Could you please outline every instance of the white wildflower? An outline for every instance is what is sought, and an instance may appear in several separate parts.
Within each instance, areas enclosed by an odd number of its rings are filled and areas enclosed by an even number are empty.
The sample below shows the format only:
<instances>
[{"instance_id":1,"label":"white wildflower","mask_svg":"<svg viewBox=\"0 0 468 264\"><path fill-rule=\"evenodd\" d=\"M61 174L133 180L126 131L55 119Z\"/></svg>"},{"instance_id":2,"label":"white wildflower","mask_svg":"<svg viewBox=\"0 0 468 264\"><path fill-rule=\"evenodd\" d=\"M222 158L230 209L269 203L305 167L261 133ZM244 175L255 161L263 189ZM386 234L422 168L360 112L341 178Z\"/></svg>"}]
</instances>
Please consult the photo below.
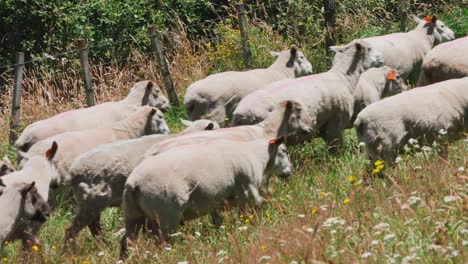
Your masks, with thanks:
<instances>
[{"instance_id":1,"label":"white wildflower","mask_svg":"<svg viewBox=\"0 0 468 264\"><path fill-rule=\"evenodd\" d=\"M460 234L463 235L468 234L468 229L464 228L460 230Z\"/></svg>"},{"instance_id":2,"label":"white wildflower","mask_svg":"<svg viewBox=\"0 0 468 264\"><path fill-rule=\"evenodd\" d=\"M329 218L323 223L322 227L325 228L332 227L330 226L337 225L343 225L347 222L345 220L339 217L331 217L333 218Z\"/></svg>"},{"instance_id":3,"label":"white wildflower","mask_svg":"<svg viewBox=\"0 0 468 264\"><path fill-rule=\"evenodd\" d=\"M416 196L411 196L407 201L407 202L409 205L413 205L421 201L421 198Z\"/></svg>"},{"instance_id":4,"label":"white wildflower","mask_svg":"<svg viewBox=\"0 0 468 264\"><path fill-rule=\"evenodd\" d=\"M323 211L327 211L328 209L328 205L320 205L320 209Z\"/></svg>"},{"instance_id":5,"label":"white wildflower","mask_svg":"<svg viewBox=\"0 0 468 264\"><path fill-rule=\"evenodd\" d=\"M177 262L177 264L187 264L190 262L186 261L181 261Z\"/></svg>"},{"instance_id":6,"label":"white wildflower","mask_svg":"<svg viewBox=\"0 0 468 264\"><path fill-rule=\"evenodd\" d=\"M173 249L169 246L168 246L164 248L166 251L170 251Z\"/></svg>"},{"instance_id":7,"label":"white wildflower","mask_svg":"<svg viewBox=\"0 0 468 264\"><path fill-rule=\"evenodd\" d=\"M421 149L424 151L430 152L432 149L431 148L427 146L423 146Z\"/></svg>"},{"instance_id":8,"label":"white wildflower","mask_svg":"<svg viewBox=\"0 0 468 264\"><path fill-rule=\"evenodd\" d=\"M443 229L445 226L446 225L442 222L438 221L435 223L435 229Z\"/></svg>"},{"instance_id":9,"label":"white wildflower","mask_svg":"<svg viewBox=\"0 0 468 264\"><path fill-rule=\"evenodd\" d=\"M412 145L417 144L418 144L418 140L411 138L408 140L408 143Z\"/></svg>"},{"instance_id":10,"label":"white wildflower","mask_svg":"<svg viewBox=\"0 0 468 264\"><path fill-rule=\"evenodd\" d=\"M414 169L417 170L421 170L422 168L422 166L415 166Z\"/></svg>"},{"instance_id":11,"label":"white wildflower","mask_svg":"<svg viewBox=\"0 0 468 264\"><path fill-rule=\"evenodd\" d=\"M373 255L371 254L373 253L367 252L366 252L362 254L361 257L362 258L367 258Z\"/></svg>"},{"instance_id":12,"label":"white wildflower","mask_svg":"<svg viewBox=\"0 0 468 264\"><path fill-rule=\"evenodd\" d=\"M225 254L227 252L225 250L221 250L217 252L216 256L220 256Z\"/></svg>"},{"instance_id":13,"label":"white wildflower","mask_svg":"<svg viewBox=\"0 0 468 264\"><path fill-rule=\"evenodd\" d=\"M120 260L115 263L117 264L123 264L125 262L122 260Z\"/></svg>"},{"instance_id":14,"label":"white wildflower","mask_svg":"<svg viewBox=\"0 0 468 264\"><path fill-rule=\"evenodd\" d=\"M242 226L237 229L241 231L246 231L247 230L247 226Z\"/></svg>"},{"instance_id":15,"label":"white wildflower","mask_svg":"<svg viewBox=\"0 0 468 264\"><path fill-rule=\"evenodd\" d=\"M345 230L348 231L352 231L353 229L353 227L351 226L347 226Z\"/></svg>"},{"instance_id":16,"label":"white wildflower","mask_svg":"<svg viewBox=\"0 0 468 264\"><path fill-rule=\"evenodd\" d=\"M373 233L375 234L373 235L377 236L383 233L381 232L383 231L377 231Z\"/></svg>"},{"instance_id":17,"label":"white wildflower","mask_svg":"<svg viewBox=\"0 0 468 264\"><path fill-rule=\"evenodd\" d=\"M398 156L395 160L395 163L400 163L403 159L402 158Z\"/></svg>"},{"instance_id":18,"label":"white wildflower","mask_svg":"<svg viewBox=\"0 0 468 264\"><path fill-rule=\"evenodd\" d=\"M315 230L312 228L308 228L306 231L310 233L314 233Z\"/></svg>"},{"instance_id":19,"label":"white wildflower","mask_svg":"<svg viewBox=\"0 0 468 264\"><path fill-rule=\"evenodd\" d=\"M438 132L440 136L443 136L447 134L447 130L442 129L441 128Z\"/></svg>"},{"instance_id":20,"label":"white wildflower","mask_svg":"<svg viewBox=\"0 0 468 264\"><path fill-rule=\"evenodd\" d=\"M366 143L364 142L359 142L358 146L361 147L365 147L366 145Z\"/></svg>"},{"instance_id":21,"label":"white wildflower","mask_svg":"<svg viewBox=\"0 0 468 264\"><path fill-rule=\"evenodd\" d=\"M200 237L201 235L201 233L197 231L194 232L195 236Z\"/></svg>"},{"instance_id":22,"label":"white wildflower","mask_svg":"<svg viewBox=\"0 0 468 264\"><path fill-rule=\"evenodd\" d=\"M395 234L391 233L384 236L384 241L386 241L394 239L396 236Z\"/></svg>"},{"instance_id":23,"label":"white wildflower","mask_svg":"<svg viewBox=\"0 0 468 264\"><path fill-rule=\"evenodd\" d=\"M182 232L177 232L172 234L171 234L168 236L173 237L182 235Z\"/></svg>"},{"instance_id":24,"label":"white wildflower","mask_svg":"<svg viewBox=\"0 0 468 264\"><path fill-rule=\"evenodd\" d=\"M124 229L126 228L123 228L117 231L117 232L113 234L113 236L118 237L124 235L126 230Z\"/></svg>"},{"instance_id":25,"label":"white wildflower","mask_svg":"<svg viewBox=\"0 0 468 264\"><path fill-rule=\"evenodd\" d=\"M453 257L458 257L459 256L459 252L460 251L456 250L452 252L451 255Z\"/></svg>"},{"instance_id":26,"label":"white wildflower","mask_svg":"<svg viewBox=\"0 0 468 264\"><path fill-rule=\"evenodd\" d=\"M260 257L258 261L260 262L268 260L272 259L271 258L271 256L266 255L261 257Z\"/></svg>"},{"instance_id":27,"label":"white wildflower","mask_svg":"<svg viewBox=\"0 0 468 264\"><path fill-rule=\"evenodd\" d=\"M378 245L379 244L379 240L372 240L371 244L374 245Z\"/></svg>"},{"instance_id":28,"label":"white wildflower","mask_svg":"<svg viewBox=\"0 0 468 264\"><path fill-rule=\"evenodd\" d=\"M101 251L101 252L98 253L98 256L101 257L105 255L105 253Z\"/></svg>"},{"instance_id":29,"label":"white wildflower","mask_svg":"<svg viewBox=\"0 0 468 264\"><path fill-rule=\"evenodd\" d=\"M305 215L304 214L300 214L296 216L300 218L305 218Z\"/></svg>"},{"instance_id":30,"label":"white wildflower","mask_svg":"<svg viewBox=\"0 0 468 264\"><path fill-rule=\"evenodd\" d=\"M403 258L401 263L404 264L408 264L412 262L412 261L417 259L417 257L414 253L413 255L406 256Z\"/></svg>"},{"instance_id":31,"label":"white wildflower","mask_svg":"<svg viewBox=\"0 0 468 264\"><path fill-rule=\"evenodd\" d=\"M465 171L465 167L463 166L457 168L458 172L464 172Z\"/></svg>"},{"instance_id":32,"label":"white wildflower","mask_svg":"<svg viewBox=\"0 0 468 264\"><path fill-rule=\"evenodd\" d=\"M462 246L468 246L468 240L462 240Z\"/></svg>"},{"instance_id":33,"label":"white wildflower","mask_svg":"<svg viewBox=\"0 0 468 264\"><path fill-rule=\"evenodd\" d=\"M373 229L382 230L387 230L389 228L389 224L384 222L382 222L373 227Z\"/></svg>"},{"instance_id":34,"label":"white wildflower","mask_svg":"<svg viewBox=\"0 0 468 264\"><path fill-rule=\"evenodd\" d=\"M457 196L448 195L450 196L445 196L443 199L444 202L447 203L453 202L458 200L461 198Z\"/></svg>"},{"instance_id":35,"label":"white wildflower","mask_svg":"<svg viewBox=\"0 0 468 264\"><path fill-rule=\"evenodd\" d=\"M49 59L53 60L57 59L55 57L47 53L44 53L44 56Z\"/></svg>"},{"instance_id":36,"label":"white wildflower","mask_svg":"<svg viewBox=\"0 0 468 264\"><path fill-rule=\"evenodd\" d=\"M336 234L337 232L337 230L331 230L330 233L332 234Z\"/></svg>"}]
</instances>

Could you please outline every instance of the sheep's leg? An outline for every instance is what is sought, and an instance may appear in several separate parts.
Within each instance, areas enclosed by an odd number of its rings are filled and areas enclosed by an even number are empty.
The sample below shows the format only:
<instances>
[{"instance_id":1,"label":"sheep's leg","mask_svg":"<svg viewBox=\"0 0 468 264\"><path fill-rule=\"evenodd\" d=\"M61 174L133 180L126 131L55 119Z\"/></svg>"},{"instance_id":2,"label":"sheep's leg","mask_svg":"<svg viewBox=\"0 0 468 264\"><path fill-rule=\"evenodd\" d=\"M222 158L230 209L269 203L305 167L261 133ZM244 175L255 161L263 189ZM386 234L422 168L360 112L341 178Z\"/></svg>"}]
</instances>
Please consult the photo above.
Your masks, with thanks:
<instances>
[{"instance_id":1,"label":"sheep's leg","mask_svg":"<svg viewBox=\"0 0 468 264\"><path fill-rule=\"evenodd\" d=\"M28 226L22 225L18 228L19 232L20 232L18 236L22 241L22 245L25 250L30 250L33 246L37 246L41 247L43 245L42 244L36 235L38 232L42 224L40 223L27 221Z\"/></svg>"},{"instance_id":2,"label":"sheep's leg","mask_svg":"<svg viewBox=\"0 0 468 264\"><path fill-rule=\"evenodd\" d=\"M129 244L131 246L136 239L137 236L140 230L141 230L145 223L145 219L126 219L125 222L125 226L126 232L122 239L121 244L121 250L120 255L122 259L128 257L128 248Z\"/></svg>"},{"instance_id":3,"label":"sheep's leg","mask_svg":"<svg viewBox=\"0 0 468 264\"><path fill-rule=\"evenodd\" d=\"M102 231L102 229L100 219L100 214L98 214L98 215L88 226L89 229L92 235L96 238L96 237L101 235Z\"/></svg>"},{"instance_id":4,"label":"sheep's leg","mask_svg":"<svg viewBox=\"0 0 468 264\"><path fill-rule=\"evenodd\" d=\"M218 210L213 210L215 211L211 212L211 217L213 225L218 228L222 225L223 220L221 215L220 214Z\"/></svg>"}]
</instances>

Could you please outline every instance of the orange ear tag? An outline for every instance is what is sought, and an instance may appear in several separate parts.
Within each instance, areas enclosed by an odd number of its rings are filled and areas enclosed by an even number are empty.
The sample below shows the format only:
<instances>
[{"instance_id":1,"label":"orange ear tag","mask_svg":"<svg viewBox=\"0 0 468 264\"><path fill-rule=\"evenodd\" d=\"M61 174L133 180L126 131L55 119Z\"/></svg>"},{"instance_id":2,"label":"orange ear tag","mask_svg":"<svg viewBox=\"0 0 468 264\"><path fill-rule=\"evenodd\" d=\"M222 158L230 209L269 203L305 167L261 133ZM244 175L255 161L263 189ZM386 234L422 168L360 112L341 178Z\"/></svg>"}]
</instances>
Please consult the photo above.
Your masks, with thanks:
<instances>
[{"instance_id":1,"label":"orange ear tag","mask_svg":"<svg viewBox=\"0 0 468 264\"><path fill-rule=\"evenodd\" d=\"M428 23L432 21L432 16L426 16L425 19L426 22Z\"/></svg>"},{"instance_id":2,"label":"orange ear tag","mask_svg":"<svg viewBox=\"0 0 468 264\"><path fill-rule=\"evenodd\" d=\"M387 76L387 80L395 80L396 76L396 74L397 74L395 70L392 70Z\"/></svg>"},{"instance_id":3,"label":"orange ear tag","mask_svg":"<svg viewBox=\"0 0 468 264\"><path fill-rule=\"evenodd\" d=\"M52 148L49 148L45 153L46 158L49 158L51 154L52 150Z\"/></svg>"},{"instance_id":4,"label":"orange ear tag","mask_svg":"<svg viewBox=\"0 0 468 264\"><path fill-rule=\"evenodd\" d=\"M272 138L269 142L269 144L274 144L275 143L277 139L275 137L273 140Z\"/></svg>"}]
</instances>

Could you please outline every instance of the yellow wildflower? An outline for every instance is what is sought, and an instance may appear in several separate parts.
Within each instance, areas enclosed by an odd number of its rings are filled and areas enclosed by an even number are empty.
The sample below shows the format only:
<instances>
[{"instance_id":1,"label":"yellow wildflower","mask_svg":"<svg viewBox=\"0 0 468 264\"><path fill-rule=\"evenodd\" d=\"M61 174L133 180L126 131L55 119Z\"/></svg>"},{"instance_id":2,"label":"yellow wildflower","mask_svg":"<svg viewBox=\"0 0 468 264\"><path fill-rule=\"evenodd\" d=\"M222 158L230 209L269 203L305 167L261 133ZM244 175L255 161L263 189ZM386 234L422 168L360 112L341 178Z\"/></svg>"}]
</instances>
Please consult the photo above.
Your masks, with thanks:
<instances>
[{"instance_id":1,"label":"yellow wildflower","mask_svg":"<svg viewBox=\"0 0 468 264\"><path fill-rule=\"evenodd\" d=\"M348 178L348 179L350 183L354 183L356 181L356 177L352 175L351 174Z\"/></svg>"},{"instance_id":2,"label":"yellow wildflower","mask_svg":"<svg viewBox=\"0 0 468 264\"><path fill-rule=\"evenodd\" d=\"M343 186L340 188L344 191L347 189L345 188L347 187Z\"/></svg>"},{"instance_id":3,"label":"yellow wildflower","mask_svg":"<svg viewBox=\"0 0 468 264\"><path fill-rule=\"evenodd\" d=\"M312 211L312 215L317 214L318 211L315 207Z\"/></svg>"},{"instance_id":4,"label":"yellow wildflower","mask_svg":"<svg viewBox=\"0 0 468 264\"><path fill-rule=\"evenodd\" d=\"M36 245L35 244L32 248L33 251L38 252L39 251L39 247Z\"/></svg>"},{"instance_id":5,"label":"yellow wildflower","mask_svg":"<svg viewBox=\"0 0 468 264\"><path fill-rule=\"evenodd\" d=\"M377 168L373 170L372 173L372 174L376 174L380 173L381 170Z\"/></svg>"},{"instance_id":6,"label":"yellow wildflower","mask_svg":"<svg viewBox=\"0 0 468 264\"><path fill-rule=\"evenodd\" d=\"M1 260L3 260L3 262L8 262L8 258L5 257Z\"/></svg>"},{"instance_id":7,"label":"yellow wildflower","mask_svg":"<svg viewBox=\"0 0 468 264\"><path fill-rule=\"evenodd\" d=\"M249 218L252 219L254 218L254 215L249 215Z\"/></svg>"},{"instance_id":8,"label":"yellow wildflower","mask_svg":"<svg viewBox=\"0 0 468 264\"><path fill-rule=\"evenodd\" d=\"M249 219L245 219L244 223L245 222L247 224L251 221Z\"/></svg>"},{"instance_id":9,"label":"yellow wildflower","mask_svg":"<svg viewBox=\"0 0 468 264\"><path fill-rule=\"evenodd\" d=\"M6 241L4 243L5 245L9 245L7 244L10 242Z\"/></svg>"},{"instance_id":10,"label":"yellow wildflower","mask_svg":"<svg viewBox=\"0 0 468 264\"><path fill-rule=\"evenodd\" d=\"M323 196L325 196L326 192L324 191L322 191L321 194Z\"/></svg>"},{"instance_id":11,"label":"yellow wildflower","mask_svg":"<svg viewBox=\"0 0 468 264\"><path fill-rule=\"evenodd\" d=\"M52 246L51 248L52 250L56 250L56 246Z\"/></svg>"},{"instance_id":12,"label":"yellow wildflower","mask_svg":"<svg viewBox=\"0 0 468 264\"><path fill-rule=\"evenodd\" d=\"M229 121L229 118L227 117L223 120L225 121Z\"/></svg>"},{"instance_id":13,"label":"yellow wildflower","mask_svg":"<svg viewBox=\"0 0 468 264\"><path fill-rule=\"evenodd\" d=\"M378 166L383 165L383 161L381 160L377 160L374 164L377 168Z\"/></svg>"},{"instance_id":14,"label":"yellow wildflower","mask_svg":"<svg viewBox=\"0 0 468 264\"><path fill-rule=\"evenodd\" d=\"M266 245L262 245L261 248L262 250L266 250L267 248L267 246Z\"/></svg>"},{"instance_id":15,"label":"yellow wildflower","mask_svg":"<svg viewBox=\"0 0 468 264\"><path fill-rule=\"evenodd\" d=\"M239 219L243 219L244 217L244 215L242 213L239 217L241 218Z\"/></svg>"},{"instance_id":16,"label":"yellow wildflower","mask_svg":"<svg viewBox=\"0 0 468 264\"><path fill-rule=\"evenodd\" d=\"M83 264L92 264L88 261L84 261Z\"/></svg>"},{"instance_id":17,"label":"yellow wildflower","mask_svg":"<svg viewBox=\"0 0 468 264\"><path fill-rule=\"evenodd\" d=\"M346 204L350 203L350 199L349 198L345 198L347 199L344 199L343 203Z\"/></svg>"}]
</instances>

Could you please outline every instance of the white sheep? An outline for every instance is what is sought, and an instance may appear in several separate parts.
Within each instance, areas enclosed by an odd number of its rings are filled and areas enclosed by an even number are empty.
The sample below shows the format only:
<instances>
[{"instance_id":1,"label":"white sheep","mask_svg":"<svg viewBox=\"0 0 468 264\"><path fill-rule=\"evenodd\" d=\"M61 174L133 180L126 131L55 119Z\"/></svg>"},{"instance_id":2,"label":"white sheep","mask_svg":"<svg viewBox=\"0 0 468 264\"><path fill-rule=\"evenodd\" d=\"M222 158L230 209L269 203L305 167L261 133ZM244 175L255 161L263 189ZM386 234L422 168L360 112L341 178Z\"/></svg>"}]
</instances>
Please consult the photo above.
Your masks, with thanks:
<instances>
[{"instance_id":1,"label":"white sheep","mask_svg":"<svg viewBox=\"0 0 468 264\"><path fill-rule=\"evenodd\" d=\"M225 202L232 206L260 205L264 199L260 196L259 190L269 182L271 175L275 174L286 178L291 172L291 164L287 156L286 147L280 144L284 141L284 137L274 139L263 139L242 142L222 140L210 143L204 143L178 147L158 155L147 158L135 168L125 183L125 188L123 200L123 209L126 233L122 241L122 257L126 254L127 244L132 242L147 220L149 230L164 240L179 224L183 220L188 220L215 213L219 209L223 208Z\"/></svg>"},{"instance_id":2,"label":"white sheep","mask_svg":"<svg viewBox=\"0 0 468 264\"><path fill-rule=\"evenodd\" d=\"M160 142L176 136L177 135L151 135L135 139L125 140L103 145L84 153L76 158L70 168L71 181L75 196L78 202L79 208L77 213L66 231L66 241L70 241L74 239L82 228L88 226L93 236L100 235L100 215L102 211L108 207L121 205L122 196L126 179L137 165L144 159L144 154L148 147ZM183 120L183 124L189 126L180 134L185 134L192 133L197 131L218 129L219 125L215 122L208 120L199 120L192 122Z\"/></svg>"},{"instance_id":3,"label":"white sheep","mask_svg":"<svg viewBox=\"0 0 468 264\"><path fill-rule=\"evenodd\" d=\"M366 71L361 75L353 93L354 101L354 110L350 125L352 126L359 112L369 105L383 98L397 94L408 89L404 81L397 71L387 66L384 66L379 68L372 68Z\"/></svg>"},{"instance_id":4,"label":"white sheep","mask_svg":"<svg viewBox=\"0 0 468 264\"><path fill-rule=\"evenodd\" d=\"M414 16L413 18L418 25L415 29L405 33L396 33L362 39L371 44L378 50L382 52L385 64L390 67L397 70L405 80L409 78L412 82L416 82L419 75L420 69L424 56L435 46L440 43L455 39L454 32L434 16L425 18L427 20L422 20Z\"/></svg>"},{"instance_id":5,"label":"white sheep","mask_svg":"<svg viewBox=\"0 0 468 264\"><path fill-rule=\"evenodd\" d=\"M15 167L11 162L7 156L4 156L2 160L0 160L0 177L15 171Z\"/></svg>"},{"instance_id":6,"label":"white sheep","mask_svg":"<svg viewBox=\"0 0 468 264\"><path fill-rule=\"evenodd\" d=\"M91 107L68 111L46 119L35 122L26 127L14 145L20 150L25 152L38 141L66 132L94 128L113 123L124 119L131 114L138 110L140 106L149 105L160 109L164 112L168 107L168 100L162 93L160 88L151 81L140 81L134 85L125 99L117 102L107 102Z\"/></svg>"},{"instance_id":7,"label":"white sheep","mask_svg":"<svg viewBox=\"0 0 468 264\"><path fill-rule=\"evenodd\" d=\"M42 222L46 220L49 214L49 208L47 203L38 192L35 186L35 182L29 183L20 183L18 182L7 186L3 184L0 178L0 208L2 208L2 216L0 219L0 250L2 249L5 242L21 238L27 236L21 228L26 221L37 221ZM35 237L30 243L38 242L38 239Z\"/></svg>"},{"instance_id":8,"label":"white sheep","mask_svg":"<svg viewBox=\"0 0 468 264\"><path fill-rule=\"evenodd\" d=\"M414 89L382 100L374 103L365 108L358 116L354 124L360 141L365 143L370 160L374 162L380 159L386 163L391 164L395 161L398 153L410 139L422 140L426 143L431 144L440 137L445 138L441 141L444 148L441 154L446 155L446 143L462 138L464 133L468 132L468 77L460 79L454 79Z\"/></svg>"},{"instance_id":9,"label":"white sheep","mask_svg":"<svg viewBox=\"0 0 468 264\"><path fill-rule=\"evenodd\" d=\"M162 113L156 108L148 106L143 106L137 111L133 113L124 120L105 126L97 128L77 131L67 132L54 136L36 143L27 153L29 156L42 155L52 141L57 142L61 147L57 154L56 161L60 176L58 183L60 185L69 185L70 181L69 168L76 157L100 145L117 141L136 138L146 135L158 133L168 134L169 130Z\"/></svg>"},{"instance_id":10,"label":"white sheep","mask_svg":"<svg viewBox=\"0 0 468 264\"><path fill-rule=\"evenodd\" d=\"M421 72L419 77L418 86L422 86L451 79L462 78L468 76L468 36L439 45L427 53L423 61Z\"/></svg>"},{"instance_id":11,"label":"white sheep","mask_svg":"<svg viewBox=\"0 0 468 264\"><path fill-rule=\"evenodd\" d=\"M34 200L32 201L38 211L34 215L34 217L28 217L22 221L16 224L14 234L12 233L9 239L23 239L23 245L41 244L36 236L42 224L46 220L48 213L48 205L44 202L48 201L50 186L56 182L59 176L54 159L58 149L57 143L53 142L48 150L41 155L31 156L24 154L23 158L25 161L24 167L20 170L11 173L1 177L1 181L7 186L19 186L27 182L34 182L34 192L37 192L38 196L32 192ZM15 211L19 207L5 205L0 207ZM0 195L0 200L3 199Z\"/></svg>"},{"instance_id":12,"label":"white sheep","mask_svg":"<svg viewBox=\"0 0 468 264\"><path fill-rule=\"evenodd\" d=\"M268 68L264 69L257 69L241 72L224 72L211 75L190 85L188 88L184 98L184 102L187 112L189 120L194 120L206 118L217 122L221 124L226 117L231 118L234 110L241 99L250 93L259 89L270 83L285 79L290 79L296 76L312 74L312 66L303 53L294 48L279 53L275 52L271 53L278 59Z\"/></svg>"},{"instance_id":13,"label":"white sheep","mask_svg":"<svg viewBox=\"0 0 468 264\"><path fill-rule=\"evenodd\" d=\"M295 100L302 103L312 119L316 122L313 132L318 133L331 146L342 145L342 133L344 129L350 126L350 120L352 116L354 103L353 92L360 76L367 69L383 65L381 53L362 40L356 40L345 46L330 48L336 52L333 62L332 68L327 72L299 78L292 80L285 80L271 84L262 89L247 96L240 102L234 113L233 125L244 125L257 123L265 119L279 101L286 100ZM308 140L314 135L310 134L305 137L299 137L293 141L288 138L288 145Z\"/></svg>"},{"instance_id":14,"label":"white sheep","mask_svg":"<svg viewBox=\"0 0 468 264\"><path fill-rule=\"evenodd\" d=\"M180 136L164 141L149 148L144 156L156 155L169 149L184 145L197 143L212 142L223 139L227 140L246 141L264 138L269 138L299 134L303 134L307 135L311 133L314 122L307 113L303 105L295 101L292 100L280 102L274 107L274 111L262 122L255 125L223 128L213 131L203 131Z\"/></svg>"}]
</instances>

